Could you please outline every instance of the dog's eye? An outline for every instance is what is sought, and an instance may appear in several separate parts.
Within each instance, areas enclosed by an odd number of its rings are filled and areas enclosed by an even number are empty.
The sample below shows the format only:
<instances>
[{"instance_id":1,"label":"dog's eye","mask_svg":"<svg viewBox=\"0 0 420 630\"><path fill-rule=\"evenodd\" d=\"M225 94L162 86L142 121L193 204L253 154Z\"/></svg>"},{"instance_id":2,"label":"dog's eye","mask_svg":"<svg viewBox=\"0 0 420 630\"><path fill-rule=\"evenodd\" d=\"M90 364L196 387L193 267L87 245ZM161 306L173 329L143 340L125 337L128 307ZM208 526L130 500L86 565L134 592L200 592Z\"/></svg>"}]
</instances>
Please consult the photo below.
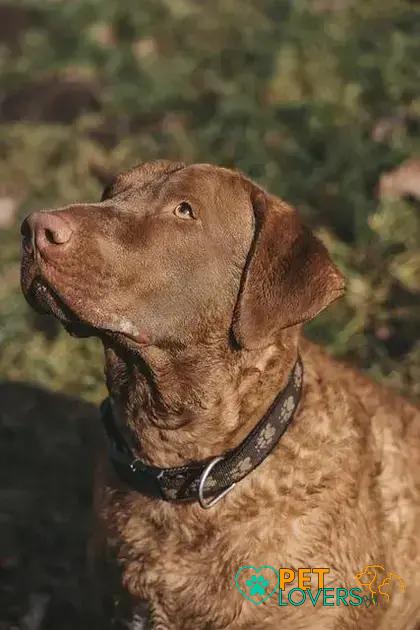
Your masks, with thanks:
<instances>
[{"instance_id":1,"label":"dog's eye","mask_svg":"<svg viewBox=\"0 0 420 630\"><path fill-rule=\"evenodd\" d=\"M190 204L186 202L182 202L175 208L174 213L177 217L184 219L193 219L194 217L194 213L192 208Z\"/></svg>"}]
</instances>

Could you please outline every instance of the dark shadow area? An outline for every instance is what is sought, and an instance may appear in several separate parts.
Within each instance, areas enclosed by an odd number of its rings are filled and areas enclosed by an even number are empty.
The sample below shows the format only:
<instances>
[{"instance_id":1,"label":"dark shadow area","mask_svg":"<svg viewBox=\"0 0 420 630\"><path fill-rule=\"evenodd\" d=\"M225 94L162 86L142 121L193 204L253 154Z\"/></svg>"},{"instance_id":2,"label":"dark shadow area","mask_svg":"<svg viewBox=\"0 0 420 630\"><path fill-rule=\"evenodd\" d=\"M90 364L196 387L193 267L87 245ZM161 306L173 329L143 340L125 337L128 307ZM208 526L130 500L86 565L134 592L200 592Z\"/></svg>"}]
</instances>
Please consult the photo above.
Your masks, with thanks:
<instances>
[{"instance_id":1,"label":"dark shadow area","mask_svg":"<svg viewBox=\"0 0 420 630\"><path fill-rule=\"evenodd\" d=\"M0 389L0 630L20 628L24 630L47 629L105 628L93 606L86 562L86 552L91 526L92 475L95 458L95 438L101 436L97 408L93 405L22 383L1 383Z\"/></svg>"}]
</instances>

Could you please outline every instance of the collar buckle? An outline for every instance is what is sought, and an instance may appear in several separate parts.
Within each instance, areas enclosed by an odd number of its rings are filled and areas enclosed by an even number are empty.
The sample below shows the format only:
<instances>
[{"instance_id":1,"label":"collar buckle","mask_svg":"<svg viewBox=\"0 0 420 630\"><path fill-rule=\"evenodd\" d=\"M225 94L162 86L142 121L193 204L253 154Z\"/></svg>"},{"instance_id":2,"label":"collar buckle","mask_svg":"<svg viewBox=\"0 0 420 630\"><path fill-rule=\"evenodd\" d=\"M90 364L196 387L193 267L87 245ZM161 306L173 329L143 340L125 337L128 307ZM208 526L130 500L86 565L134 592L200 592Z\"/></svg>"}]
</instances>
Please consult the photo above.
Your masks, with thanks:
<instances>
[{"instance_id":1,"label":"collar buckle","mask_svg":"<svg viewBox=\"0 0 420 630\"><path fill-rule=\"evenodd\" d=\"M102 420L111 445L110 456L118 476L133 490L150 497L176 502L197 501L204 510L214 506L224 497L248 474L258 466L272 451L291 422L298 406L302 391L303 367L299 354L289 377L287 385L277 396L266 413L237 447L221 456L214 457L211 461L195 462L172 468L161 468L146 464L137 458L118 429L113 417L113 412L109 399L103 402L101 408ZM215 465L223 460L224 464L215 471L213 478L209 477ZM209 496L205 497L205 490Z\"/></svg>"},{"instance_id":2,"label":"collar buckle","mask_svg":"<svg viewBox=\"0 0 420 630\"><path fill-rule=\"evenodd\" d=\"M211 471L216 464L224 459L221 455L213 459L206 467L203 471L201 475L198 490L198 499L200 506L204 509L209 509L215 505L225 496L233 489L236 483L232 483L229 487L224 490L215 497L209 501L206 500L204 496L204 489L206 481Z\"/></svg>"}]
</instances>

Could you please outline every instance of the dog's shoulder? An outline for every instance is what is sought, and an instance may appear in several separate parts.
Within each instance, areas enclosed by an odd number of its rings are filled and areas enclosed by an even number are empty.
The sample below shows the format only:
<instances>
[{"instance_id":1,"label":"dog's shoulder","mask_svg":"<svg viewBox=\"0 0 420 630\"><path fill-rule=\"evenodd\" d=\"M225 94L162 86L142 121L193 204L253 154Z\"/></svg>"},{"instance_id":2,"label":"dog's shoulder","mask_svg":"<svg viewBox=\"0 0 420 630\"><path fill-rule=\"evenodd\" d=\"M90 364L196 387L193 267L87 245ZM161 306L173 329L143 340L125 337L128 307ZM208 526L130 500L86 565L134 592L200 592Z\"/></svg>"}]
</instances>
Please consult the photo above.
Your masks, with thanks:
<instances>
[{"instance_id":1,"label":"dog's shoulder","mask_svg":"<svg viewBox=\"0 0 420 630\"><path fill-rule=\"evenodd\" d=\"M312 386L318 386L323 392L336 393L344 397L347 405L359 406L371 420L380 425L385 426L389 424L391 428L404 432L412 430L418 433L420 429L420 408L413 402L403 396L393 388L384 385L376 381L367 373L362 371L343 361L337 360L330 355L323 347L304 339L301 348L305 371L306 379Z\"/></svg>"}]
</instances>

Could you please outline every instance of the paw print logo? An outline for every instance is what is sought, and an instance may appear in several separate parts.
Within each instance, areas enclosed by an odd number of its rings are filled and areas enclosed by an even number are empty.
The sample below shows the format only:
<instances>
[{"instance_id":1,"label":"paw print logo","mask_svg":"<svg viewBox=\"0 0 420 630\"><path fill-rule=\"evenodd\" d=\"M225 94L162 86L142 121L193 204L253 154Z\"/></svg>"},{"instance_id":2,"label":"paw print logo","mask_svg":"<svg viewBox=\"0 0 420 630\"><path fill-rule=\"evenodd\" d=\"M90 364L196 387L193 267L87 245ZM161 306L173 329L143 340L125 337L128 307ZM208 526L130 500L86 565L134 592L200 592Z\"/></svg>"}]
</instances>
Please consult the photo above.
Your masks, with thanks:
<instances>
[{"instance_id":1,"label":"paw print logo","mask_svg":"<svg viewBox=\"0 0 420 630\"><path fill-rule=\"evenodd\" d=\"M246 581L246 585L248 586L250 595L253 596L258 595L263 596L265 595L265 591L269 583L262 575L258 575L254 574Z\"/></svg>"},{"instance_id":2,"label":"paw print logo","mask_svg":"<svg viewBox=\"0 0 420 630\"><path fill-rule=\"evenodd\" d=\"M240 594L248 601L257 606L261 604L270 598L278 591L279 585L279 572L270 565L265 565L260 567L256 567L252 565L247 565L239 567L235 577L235 585Z\"/></svg>"},{"instance_id":3,"label":"paw print logo","mask_svg":"<svg viewBox=\"0 0 420 630\"><path fill-rule=\"evenodd\" d=\"M273 425L267 424L262 431L258 437L256 444L256 449L261 450L268 447L271 443L275 434L275 429Z\"/></svg>"}]
</instances>

